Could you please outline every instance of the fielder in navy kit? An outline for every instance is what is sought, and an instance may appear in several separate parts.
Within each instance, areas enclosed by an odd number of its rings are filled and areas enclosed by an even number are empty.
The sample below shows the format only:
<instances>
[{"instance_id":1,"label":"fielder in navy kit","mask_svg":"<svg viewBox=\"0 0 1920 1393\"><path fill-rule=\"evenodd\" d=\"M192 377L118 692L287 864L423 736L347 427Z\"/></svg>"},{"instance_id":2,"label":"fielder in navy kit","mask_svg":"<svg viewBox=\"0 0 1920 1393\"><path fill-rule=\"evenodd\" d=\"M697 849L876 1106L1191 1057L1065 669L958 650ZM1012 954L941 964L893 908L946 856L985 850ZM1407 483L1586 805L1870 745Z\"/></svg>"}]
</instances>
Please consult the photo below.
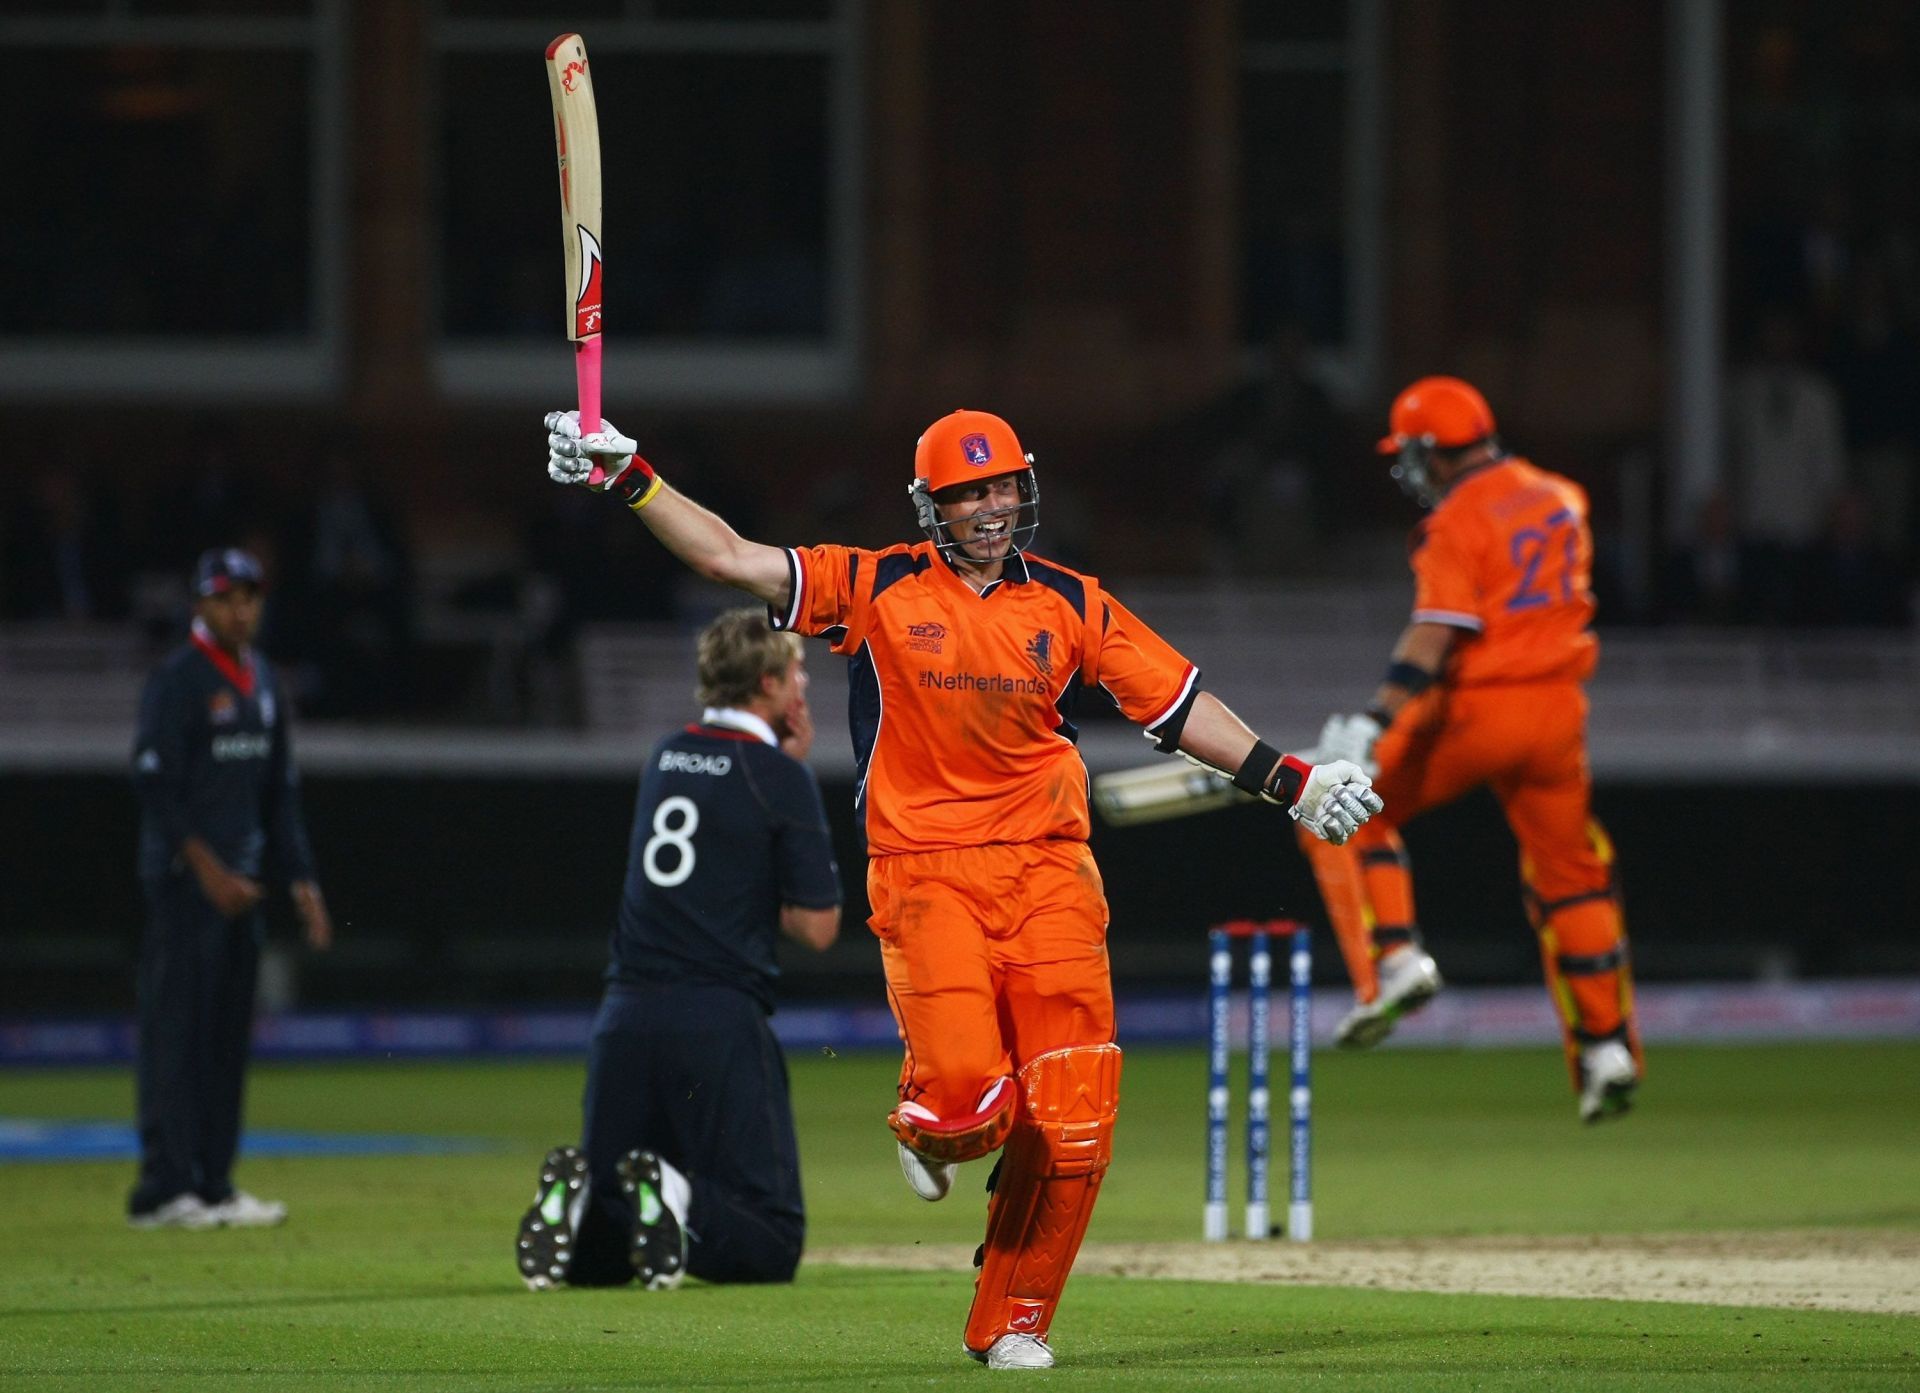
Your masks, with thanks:
<instances>
[{"instance_id":1,"label":"fielder in navy kit","mask_svg":"<svg viewBox=\"0 0 1920 1393\"><path fill-rule=\"evenodd\" d=\"M700 719L653 748L641 780L605 995L593 1029L583 1110L583 1143L549 1151L517 1237L516 1262L529 1287L619 1284L636 1278L650 1290L676 1286L687 1273L714 1282L787 1282L799 1263L805 1223L785 1060L767 1021L773 1010L776 931L818 952L838 936L840 888L819 788L803 762L813 739L800 641L770 630L761 609L725 613L701 633L698 648Z\"/></svg>"},{"instance_id":2,"label":"fielder in navy kit","mask_svg":"<svg viewBox=\"0 0 1920 1393\"><path fill-rule=\"evenodd\" d=\"M129 1201L129 1221L135 1228L261 1226L283 1222L286 1208L235 1189L230 1178L238 1142L263 920L260 907L269 874L288 883L309 945L326 949L333 929L314 875L290 749L286 708L270 665L251 648L261 617L261 568L242 550L205 552L197 565L195 616L190 640L160 663L146 682L134 755L134 776L141 807L138 867L149 912L139 967L138 1116L142 1157L139 1179Z\"/></svg>"}]
</instances>

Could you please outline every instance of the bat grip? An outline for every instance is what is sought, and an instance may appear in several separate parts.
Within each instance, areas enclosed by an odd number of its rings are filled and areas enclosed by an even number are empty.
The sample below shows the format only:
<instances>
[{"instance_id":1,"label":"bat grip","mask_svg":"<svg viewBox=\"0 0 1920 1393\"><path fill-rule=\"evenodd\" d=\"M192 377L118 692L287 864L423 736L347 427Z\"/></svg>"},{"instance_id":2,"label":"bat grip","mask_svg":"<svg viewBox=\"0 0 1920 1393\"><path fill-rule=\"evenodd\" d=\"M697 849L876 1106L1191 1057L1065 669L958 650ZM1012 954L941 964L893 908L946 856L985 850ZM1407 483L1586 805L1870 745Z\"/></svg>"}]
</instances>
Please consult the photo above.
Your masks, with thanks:
<instances>
[{"instance_id":1,"label":"bat grip","mask_svg":"<svg viewBox=\"0 0 1920 1393\"><path fill-rule=\"evenodd\" d=\"M598 432L603 428L604 422L601 413L602 381L602 339L597 335L576 344L576 372L578 391L580 426L582 437ZM605 480L604 472L597 463L589 475L589 484L597 485Z\"/></svg>"}]
</instances>

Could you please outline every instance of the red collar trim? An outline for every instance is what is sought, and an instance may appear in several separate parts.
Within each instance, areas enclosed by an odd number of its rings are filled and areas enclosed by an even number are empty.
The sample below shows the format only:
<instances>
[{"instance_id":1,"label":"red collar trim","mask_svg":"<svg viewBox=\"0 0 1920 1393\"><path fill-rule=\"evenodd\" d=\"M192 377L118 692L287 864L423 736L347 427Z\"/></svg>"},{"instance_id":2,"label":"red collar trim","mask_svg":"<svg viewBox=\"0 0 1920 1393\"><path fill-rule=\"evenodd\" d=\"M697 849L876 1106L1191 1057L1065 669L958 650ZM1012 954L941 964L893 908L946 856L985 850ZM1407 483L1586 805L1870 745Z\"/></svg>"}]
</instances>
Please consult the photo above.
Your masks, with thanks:
<instances>
[{"instance_id":1,"label":"red collar trim","mask_svg":"<svg viewBox=\"0 0 1920 1393\"><path fill-rule=\"evenodd\" d=\"M763 743L756 734L727 727L697 723L690 723L685 728L686 733L706 737L736 740L751 743Z\"/></svg>"},{"instance_id":2,"label":"red collar trim","mask_svg":"<svg viewBox=\"0 0 1920 1393\"><path fill-rule=\"evenodd\" d=\"M197 620L190 634L192 642L206 660L233 686L244 696L253 697L255 685L255 667L250 650L242 662L238 662L215 642L202 625Z\"/></svg>"}]
</instances>

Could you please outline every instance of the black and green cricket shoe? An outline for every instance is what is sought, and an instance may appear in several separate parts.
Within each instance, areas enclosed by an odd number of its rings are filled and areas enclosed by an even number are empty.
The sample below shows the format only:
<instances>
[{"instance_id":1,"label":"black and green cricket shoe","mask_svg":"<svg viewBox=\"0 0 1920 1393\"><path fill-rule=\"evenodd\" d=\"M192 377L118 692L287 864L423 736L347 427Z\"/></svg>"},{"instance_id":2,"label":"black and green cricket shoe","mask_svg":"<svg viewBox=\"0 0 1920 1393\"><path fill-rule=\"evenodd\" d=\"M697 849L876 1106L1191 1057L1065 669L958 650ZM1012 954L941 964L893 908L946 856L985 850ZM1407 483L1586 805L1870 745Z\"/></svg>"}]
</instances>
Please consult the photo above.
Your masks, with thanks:
<instances>
[{"instance_id":1,"label":"black and green cricket shoe","mask_svg":"<svg viewBox=\"0 0 1920 1393\"><path fill-rule=\"evenodd\" d=\"M531 1290L545 1290L565 1281L576 1249L580 1223L590 1195L590 1178L586 1159L576 1146L562 1146L549 1150L542 1164L534 1201L523 1216L518 1229L516 1256L521 1276Z\"/></svg>"},{"instance_id":2,"label":"black and green cricket shoe","mask_svg":"<svg viewBox=\"0 0 1920 1393\"><path fill-rule=\"evenodd\" d=\"M684 1226L666 1202L663 1184L661 1158L653 1150L637 1149L625 1155L615 1164L623 1192L633 1206L634 1220L631 1241L631 1256L637 1279L647 1290L666 1290L678 1286L684 1280L687 1255L687 1238Z\"/></svg>"}]
</instances>

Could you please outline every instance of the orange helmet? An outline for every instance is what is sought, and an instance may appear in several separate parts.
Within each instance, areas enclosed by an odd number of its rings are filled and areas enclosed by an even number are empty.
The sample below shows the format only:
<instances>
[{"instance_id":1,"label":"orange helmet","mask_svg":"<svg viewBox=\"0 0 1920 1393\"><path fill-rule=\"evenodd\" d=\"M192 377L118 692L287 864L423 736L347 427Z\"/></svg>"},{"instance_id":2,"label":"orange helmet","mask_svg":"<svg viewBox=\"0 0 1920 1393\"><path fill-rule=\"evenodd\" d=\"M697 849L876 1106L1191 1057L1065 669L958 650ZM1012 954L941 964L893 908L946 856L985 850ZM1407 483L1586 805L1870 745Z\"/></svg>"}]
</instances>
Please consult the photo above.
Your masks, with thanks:
<instances>
[{"instance_id":1,"label":"orange helmet","mask_svg":"<svg viewBox=\"0 0 1920 1393\"><path fill-rule=\"evenodd\" d=\"M1410 441L1422 440L1431 447L1446 450L1465 448L1495 434L1495 419L1483 395L1468 382L1452 376L1429 376L1412 383L1397 396L1390 411L1390 434L1379 441L1376 449L1383 454L1396 454Z\"/></svg>"},{"instance_id":2,"label":"orange helmet","mask_svg":"<svg viewBox=\"0 0 1920 1393\"><path fill-rule=\"evenodd\" d=\"M1396 398L1390 412L1390 433L1377 442L1378 453L1399 456L1390 473L1406 493L1425 507L1432 507L1441 493L1431 478L1430 465L1435 451L1457 451L1486 441L1497 445L1494 415L1480 391L1461 378L1441 375L1424 377L1407 386Z\"/></svg>"},{"instance_id":3,"label":"orange helmet","mask_svg":"<svg viewBox=\"0 0 1920 1393\"><path fill-rule=\"evenodd\" d=\"M1037 529L1038 490L1031 456L1024 451L1010 424L988 412L961 409L937 419L918 439L915 454L915 476L909 490L920 528L944 552L958 545L946 532L947 524L939 518L934 496L946 489L1017 473L1020 503L1009 511L1019 513L1013 528L1013 549L1022 550Z\"/></svg>"}]
</instances>

